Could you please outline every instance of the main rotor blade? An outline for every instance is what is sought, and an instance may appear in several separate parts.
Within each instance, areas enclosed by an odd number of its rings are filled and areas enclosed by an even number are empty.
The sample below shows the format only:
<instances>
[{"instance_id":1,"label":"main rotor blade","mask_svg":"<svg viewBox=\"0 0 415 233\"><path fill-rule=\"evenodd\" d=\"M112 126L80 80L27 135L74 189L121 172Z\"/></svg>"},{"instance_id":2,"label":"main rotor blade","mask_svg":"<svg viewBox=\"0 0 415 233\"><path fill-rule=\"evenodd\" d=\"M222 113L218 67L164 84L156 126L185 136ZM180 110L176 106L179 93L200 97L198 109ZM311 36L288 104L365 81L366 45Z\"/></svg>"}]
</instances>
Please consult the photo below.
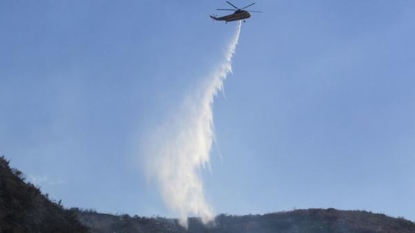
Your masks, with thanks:
<instances>
[{"instance_id":1,"label":"main rotor blade","mask_svg":"<svg viewBox=\"0 0 415 233\"><path fill-rule=\"evenodd\" d=\"M249 5L242 8L240 9L245 9L255 4L256 3L253 3Z\"/></svg>"},{"instance_id":2,"label":"main rotor blade","mask_svg":"<svg viewBox=\"0 0 415 233\"><path fill-rule=\"evenodd\" d=\"M263 12L261 11L248 11L248 12L261 13Z\"/></svg>"},{"instance_id":3,"label":"main rotor blade","mask_svg":"<svg viewBox=\"0 0 415 233\"><path fill-rule=\"evenodd\" d=\"M235 9L216 9L218 10L222 10L231 11L235 11Z\"/></svg>"},{"instance_id":4,"label":"main rotor blade","mask_svg":"<svg viewBox=\"0 0 415 233\"><path fill-rule=\"evenodd\" d=\"M228 1L225 1L232 6L237 9L240 9Z\"/></svg>"}]
</instances>

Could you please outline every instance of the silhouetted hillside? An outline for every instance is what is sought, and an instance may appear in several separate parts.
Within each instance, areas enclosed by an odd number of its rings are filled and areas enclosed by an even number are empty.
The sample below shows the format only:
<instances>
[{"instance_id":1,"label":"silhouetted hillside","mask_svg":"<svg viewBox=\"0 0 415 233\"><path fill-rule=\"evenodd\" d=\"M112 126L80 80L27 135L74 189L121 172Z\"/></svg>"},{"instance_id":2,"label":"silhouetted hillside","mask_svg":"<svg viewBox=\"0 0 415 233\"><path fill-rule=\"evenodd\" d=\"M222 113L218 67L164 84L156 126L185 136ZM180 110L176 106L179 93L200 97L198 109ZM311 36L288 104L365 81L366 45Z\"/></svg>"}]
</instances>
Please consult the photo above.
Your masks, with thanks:
<instances>
[{"instance_id":1,"label":"silhouetted hillside","mask_svg":"<svg viewBox=\"0 0 415 233\"><path fill-rule=\"evenodd\" d=\"M139 217L137 216L131 217L125 214L123 215L114 215L98 213L94 211L88 210L81 210L77 208L73 208L72 210L77 213L80 221L85 225L90 227L92 233L111 233L115 232L120 233L153 233L162 232L166 233L185 232L185 229L179 225L177 220L173 219L164 218L156 217L158 218Z\"/></svg>"},{"instance_id":2,"label":"silhouetted hillside","mask_svg":"<svg viewBox=\"0 0 415 233\"><path fill-rule=\"evenodd\" d=\"M24 176L19 170L10 168L7 160L2 156L0 160L0 233L29 233L33 232L46 233L52 232L57 233L83 232L100 233L167 233L246 233L250 232L261 233L302 233L350 233L415 233L415 223L401 218L394 218L381 214L377 214L365 211L345 211L333 209L313 209L255 215L235 216L222 214L216 217L215 222L206 227L196 218L189 218L189 226L187 230L178 224L177 219L140 217L136 216L103 214L88 210L81 210L77 208L66 210L58 203L51 201L47 196L42 194L39 189L32 184L24 182Z\"/></svg>"},{"instance_id":3,"label":"silhouetted hillside","mask_svg":"<svg viewBox=\"0 0 415 233\"><path fill-rule=\"evenodd\" d=\"M261 233L297 233L301 232L312 233L379 233L383 232L388 233L415 233L415 223L401 218L395 218L389 217L383 214L377 214L365 211L344 211L332 209L318 209L298 210L287 212L271 213L263 215L247 215L243 216L219 215L214 223L206 228L198 219L192 218L189 219L189 229L186 230L178 224L178 221L174 219L131 217L127 215L116 216L107 214L102 214L91 211L81 211L76 209L81 222L90 227L93 233L99 233L122 232L128 233L132 232L155 233L161 232L174 233L182 233L186 232L195 233L246 233L250 232Z\"/></svg>"},{"instance_id":4,"label":"silhouetted hillside","mask_svg":"<svg viewBox=\"0 0 415 233\"><path fill-rule=\"evenodd\" d=\"M389 217L383 214L376 214L364 211L344 211L331 209L319 209L297 210L289 212L272 213L263 215L233 216L219 215L216 220L217 225L209 232L221 233L230 232L264 232L262 233L274 232L295 233L293 232L326 233L343 233L347 232L366 233L385 232L392 233L396 232L403 233L415 233L415 223L409 221L401 218L395 218Z\"/></svg>"},{"instance_id":5,"label":"silhouetted hillside","mask_svg":"<svg viewBox=\"0 0 415 233\"><path fill-rule=\"evenodd\" d=\"M41 193L39 189L32 184L24 182L25 180L24 175L18 170L9 167L9 162L2 155L0 158L0 233L29 233L33 232L46 233L57 233L88 232L86 227L79 222L74 212L69 210L65 210L60 204L53 202L46 196Z\"/></svg>"}]
</instances>

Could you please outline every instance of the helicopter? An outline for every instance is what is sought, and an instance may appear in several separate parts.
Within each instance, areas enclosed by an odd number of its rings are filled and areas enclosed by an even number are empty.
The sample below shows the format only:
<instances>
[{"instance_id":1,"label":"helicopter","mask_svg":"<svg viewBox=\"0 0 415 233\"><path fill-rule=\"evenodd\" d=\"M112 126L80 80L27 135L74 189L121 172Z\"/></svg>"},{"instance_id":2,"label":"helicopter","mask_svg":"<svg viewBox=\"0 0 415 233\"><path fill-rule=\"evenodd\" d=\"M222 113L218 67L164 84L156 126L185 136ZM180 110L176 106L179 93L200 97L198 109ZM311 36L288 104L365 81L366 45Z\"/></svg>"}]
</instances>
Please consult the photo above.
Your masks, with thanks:
<instances>
[{"instance_id":1,"label":"helicopter","mask_svg":"<svg viewBox=\"0 0 415 233\"><path fill-rule=\"evenodd\" d=\"M242 8L239 8L234 5L228 1L226 1L228 4L235 8L236 9L218 9L216 10L234 11L234 13L229 15L226 15L221 17L217 17L214 15L210 15L210 16L213 20L220 21L225 21L225 23L233 21L243 20L245 23L245 19L250 18L251 16L250 12L254 12L261 13L260 11L250 11L244 10L247 8L255 4L256 3L253 3L249 5Z\"/></svg>"}]
</instances>

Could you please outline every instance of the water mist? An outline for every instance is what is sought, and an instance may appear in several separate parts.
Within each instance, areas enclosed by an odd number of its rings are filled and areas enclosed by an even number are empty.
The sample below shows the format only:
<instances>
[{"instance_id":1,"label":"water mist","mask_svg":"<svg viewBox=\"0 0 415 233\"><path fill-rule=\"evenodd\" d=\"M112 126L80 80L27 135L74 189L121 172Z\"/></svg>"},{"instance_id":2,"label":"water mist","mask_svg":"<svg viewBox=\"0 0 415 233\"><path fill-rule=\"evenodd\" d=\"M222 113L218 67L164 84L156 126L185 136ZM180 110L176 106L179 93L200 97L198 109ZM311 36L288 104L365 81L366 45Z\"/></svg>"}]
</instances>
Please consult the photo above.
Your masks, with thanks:
<instances>
[{"instance_id":1,"label":"water mist","mask_svg":"<svg viewBox=\"0 0 415 233\"><path fill-rule=\"evenodd\" d=\"M214 131L212 106L216 95L223 87L223 83L228 73L232 72L231 61L238 42L241 28L241 22L238 22L237 29L235 34L227 49L224 59L200 86L183 101L182 107L177 110L176 115L163 125L158 128L152 136L146 152L148 174L157 182L164 202L167 208L180 217L180 224L187 228L187 222L188 216L199 216L204 224L214 219L214 212L211 206L207 202L205 198L202 181L199 170L209 165L209 157L214 137Z\"/></svg>"}]
</instances>

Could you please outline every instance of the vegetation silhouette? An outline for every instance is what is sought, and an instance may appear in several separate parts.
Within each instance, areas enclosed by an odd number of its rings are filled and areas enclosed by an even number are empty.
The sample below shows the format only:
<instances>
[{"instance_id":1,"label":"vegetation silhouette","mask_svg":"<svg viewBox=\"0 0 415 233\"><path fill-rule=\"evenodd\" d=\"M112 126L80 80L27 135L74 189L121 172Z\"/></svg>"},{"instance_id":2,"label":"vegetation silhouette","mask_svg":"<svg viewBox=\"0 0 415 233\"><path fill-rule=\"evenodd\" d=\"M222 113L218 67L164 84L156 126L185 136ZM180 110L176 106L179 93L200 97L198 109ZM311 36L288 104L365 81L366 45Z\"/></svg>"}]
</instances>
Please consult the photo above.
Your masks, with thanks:
<instances>
[{"instance_id":1,"label":"vegetation silhouette","mask_svg":"<svg viewBox=\"0 0 415 233\"><path fill-rule=\"evenodd\" d=\"M22 172L14 168L10 168L8 160L2 155L0 158L0 233L29 233L34 232L49 233L65 233L80 232L78 233L88 232L88 228L80 223L77 218L76 212L69 210L63 208L60 201L56 202L49 199L47 194L42 194L39 188L29 182L25 182L25 177Z\"/></svg>"},{"instance_id":2,"label":"vegetation silhouette","mask_svg":"<svg viewBox=\"0 0 415 233\"><path fill-rule=\"evenodd\" d=\"M215 220L207 225L202 224L201 220L196 218L188 218L189 225L188 229L183 228L177 219L158 217L148 217L130 216L126 214L118 215L99 213L94 210L76 208L66 209L58 202L51 200L47 194L42 194L39 188L26 181L23 173L15 168L10 168L9 161L2 155L0 161L0 233L29 233L33 232L46 233L68 233L72 232L111 233L115 232L122 233L240 233L254 232L259 233L293 233L297 232L318 233L346 233L350 232L359 233L415 233L415 223L403 218L394 218L381 214L358 210L352 211L337 210L332 208L326 209L318 209L296 210L285 212L269 213L261 215L248 215L240 216L224 214L218 215Z\"/></svg>"},{"instance_id":3,"label":"vegetation silhouette","mask_svg":"<svg viewBox=\"0 0 415 233\"><path fill-rule=\"evenodd\" d=\"M356 233L415 233L415 223L403 218L393 218L382 214L378 214L366 211L346 211L330 208L328 209L317 209L297 210L286 212L270 213L262 215L249 215L239 216L222 214L217 216L214 223L208 224L206 227L198 218L189 218L189 226L187 230L178 224L178 220L158 217L149 218L136 216L103 214L92 211L75 210L79 217L80 221L91 228L91 232L96 233L124 232L128 233L132 232L173 233L248 233L252 232L259 233L293 233L297 232L318 233L347 233L351 232Z\"/></svg>"}]
</instances>

